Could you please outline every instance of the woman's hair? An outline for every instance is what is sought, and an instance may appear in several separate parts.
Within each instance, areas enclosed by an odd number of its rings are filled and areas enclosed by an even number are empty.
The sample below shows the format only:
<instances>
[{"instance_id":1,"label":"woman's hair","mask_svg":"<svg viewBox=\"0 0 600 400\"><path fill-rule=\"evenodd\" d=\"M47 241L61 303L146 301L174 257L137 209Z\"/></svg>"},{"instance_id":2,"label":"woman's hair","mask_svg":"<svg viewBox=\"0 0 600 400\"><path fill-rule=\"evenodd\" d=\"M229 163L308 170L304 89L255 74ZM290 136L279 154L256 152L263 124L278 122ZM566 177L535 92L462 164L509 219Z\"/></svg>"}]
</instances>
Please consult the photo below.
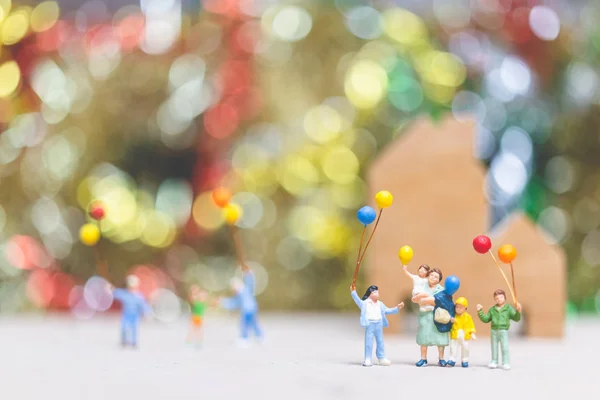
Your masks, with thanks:
<instances>
[{"instance_id":1,"label":"woman's hair","mask_svg":"<svg viewBox=\"0 0 600 400\"><path fill-rule=\"evenodd\" d=\"M425 264L424 264L420 266L419 267L417 270L418 271L422 268L424 268L426 270L427 274L430 272L431 268L429 265Z\"/></svg>"},{"instance_id":2,"label":"woman's hair","mask_svg":"<svg viewBox=\"0 0 600 400\"><path fill-rule=\"evenodd\" d=\"M366 291L362 298L362 300L365 300L369 298L372 292L377 291L378 291L378 287L375 285L371 285Z\"/></svg>"},{"instance_id":3,"label":"woman's hair","mask_svg":"<svg viewBox=\"0 0 600 400\"><path fill-rule=\"evenodd\" d=\"M441 282L443 278L443 275L440 269L436 268L434 268L429 271L428 272L427 276L431 275L430 274L435 272L436 273L439 275L439 281Z\"/></svg>"}]
</instances>

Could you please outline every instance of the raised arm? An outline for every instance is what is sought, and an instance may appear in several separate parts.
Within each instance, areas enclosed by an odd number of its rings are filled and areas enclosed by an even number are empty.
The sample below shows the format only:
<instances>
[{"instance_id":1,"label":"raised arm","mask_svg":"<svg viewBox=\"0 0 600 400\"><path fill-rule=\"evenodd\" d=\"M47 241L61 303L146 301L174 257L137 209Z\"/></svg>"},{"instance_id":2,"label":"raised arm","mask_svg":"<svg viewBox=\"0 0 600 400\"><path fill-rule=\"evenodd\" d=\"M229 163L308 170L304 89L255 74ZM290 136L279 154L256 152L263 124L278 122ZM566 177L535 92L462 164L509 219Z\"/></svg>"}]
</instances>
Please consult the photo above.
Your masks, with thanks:
<instances>
[{"instance_id":1,"label":"raised arm","mask_svg":"<svg viewBox=\"0 0 600 400\"><path fill-rule=\"evenodd\" d=\"M245 286L251 294L255 294L255 276L252 270L248 269L243 271L243 275L243 279L242 279Z\"/></svg>"},{"instance_id":2,"label":"raised arm","mask_svg":"<svg viewBox=\"0 0 600 400\"><path fill-rule=\"evenodd\" d=\"M403 270L406 276L410 278L411 279L413 279L417 276L415 275L410 273L408 270L406 265L403 265Z\"/></svg>"},{"instance_id":3,"label":"raised arm","mask_svg":"<svg viewBox=\"0 0 600 400\"><path fill-rule=\"evenodd\" d=\"M477 305L478 315L479 319L483 322L485 323L489 323L491 321L491 317L490 312L488 309L488 313L484 313L483 309L481 305Z\"/></svg>"},{"instance_id":4,"label":"raised arm","mask_svg":"<svg viewBox=\"0 0 600 400\"><path fill-rule=\"evenodd\" d=\"M352 290L351 293L351 295L354 301L359 308L363 308L362 307L363 300L361 299L360 298L357 293L356 290Z\"/></svg>"}]
</instances>

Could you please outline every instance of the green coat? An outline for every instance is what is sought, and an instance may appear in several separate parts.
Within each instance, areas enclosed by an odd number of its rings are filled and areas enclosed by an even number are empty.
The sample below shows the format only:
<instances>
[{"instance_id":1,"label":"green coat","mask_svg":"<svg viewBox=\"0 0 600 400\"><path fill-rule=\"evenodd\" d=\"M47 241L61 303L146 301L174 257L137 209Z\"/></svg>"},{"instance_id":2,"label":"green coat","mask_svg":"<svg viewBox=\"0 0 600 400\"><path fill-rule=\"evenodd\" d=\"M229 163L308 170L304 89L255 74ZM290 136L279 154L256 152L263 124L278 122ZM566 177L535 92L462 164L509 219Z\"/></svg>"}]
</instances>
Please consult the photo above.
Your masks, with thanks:
<instances>
[{"instance_id":1,"label":"green coat","mask_svg":"<svg viewBox=\"0 0 600 400\"><path fill-rule=\"evenodd\" d=\"M206 307L206 303L204 302L199 301L195 301L191 303L191 307L192 315L201 317L204 315Z\"/></svg>"},{"instance_id":2,"label":"green coat","mask_svg":"<svg viewBox=\"0 0 600 400\"><path fill-rule=\"evenodd\" d=\"M491 330L508 330L510 326L510 321L511 319L516 322L520 321L521 315L517 310L508 304L504 304L500 309L496 306L491 307L486 314L482 310L477 312L480 320L485 323L489 323L491 320Z\"/></svg>"}]
</instances>

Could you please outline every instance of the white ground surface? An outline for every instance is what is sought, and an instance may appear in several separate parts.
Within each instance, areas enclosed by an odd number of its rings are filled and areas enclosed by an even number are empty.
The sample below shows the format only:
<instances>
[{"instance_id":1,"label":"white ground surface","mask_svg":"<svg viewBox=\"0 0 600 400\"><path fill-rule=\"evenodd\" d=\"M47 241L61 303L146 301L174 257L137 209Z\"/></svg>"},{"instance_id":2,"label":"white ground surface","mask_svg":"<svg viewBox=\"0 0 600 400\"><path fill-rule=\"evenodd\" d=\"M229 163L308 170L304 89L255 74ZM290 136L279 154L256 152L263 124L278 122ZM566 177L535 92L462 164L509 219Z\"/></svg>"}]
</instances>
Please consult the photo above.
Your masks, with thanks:
<instances>
[{"instance_id":1,"label":"white ground surface","mask_svg":"<svg viewBox=\"0 0 600 400\"><path fill-rule=\"evenodd\" d=\"M397 399L431 399L435 396L459 400L560 399L600 399L600 345L600 320L579 320L570 325L565 339L560 341L511 339L512 371L486 369L490 354L488 338L481 338L472 344L471 368L414 367L419 355L413 336L386 335L386 354L393 366L362 368L363 334L356 315L262 314L261 321L267 335L267 343L240 350L234 345L237 332L237 319L232 316L207 316L205 345L200 350L184 346L188 320L169 325L148 321L142 325L140 349L123 351L118 345L118 316L97 317L88 321L75 320L65 316L0 316L0 393L2 399L13 400L72 400L237 399L310 399L315 400L384 398ZM431 348L429 362L434 365L438 354Z\"/></svg>"}]
</instances>

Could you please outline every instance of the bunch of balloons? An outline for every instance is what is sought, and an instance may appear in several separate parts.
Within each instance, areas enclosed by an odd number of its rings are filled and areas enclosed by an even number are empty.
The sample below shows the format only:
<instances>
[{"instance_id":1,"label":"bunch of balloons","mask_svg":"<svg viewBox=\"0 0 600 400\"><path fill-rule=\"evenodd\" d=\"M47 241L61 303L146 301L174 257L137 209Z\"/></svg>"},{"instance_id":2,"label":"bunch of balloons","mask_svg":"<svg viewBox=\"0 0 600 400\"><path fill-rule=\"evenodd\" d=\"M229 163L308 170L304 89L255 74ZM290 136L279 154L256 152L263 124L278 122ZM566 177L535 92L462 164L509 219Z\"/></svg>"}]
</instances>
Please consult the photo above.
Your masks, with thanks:
<instances>
[{"instance_id":1,"label":"bunch of balloons","mask_svg":"<svg viewBox=\"0 0 600 400\"><path fill-rule=\"evenodd\" d=\"M216 205L223 210L223 216L225 221L231 228L231 233L238 261L243 269L245 265L242 249L235 224L238 222L242 215L242 209L236 204L230 202L232 196L231 191L223 187L219 187L213 190L212 195L213 200Z\"/></svg>"},{"instance_id":2,"label":"bunch of balloons","mask_svg":"<svg viewBox=\"0 0 600 400\"><path fill-rule=\"evenodd\" d=\"M95 246L98 242L101 236L101 233L98 225L105 216L106 212L104 203L99 201L95 201L90 204L88 209L88 213L91 218L98 222L96 223L87 223L83 225L80 229L79 235L81 242L87 246Z\"/></svg>"},{"instance_id":3,"label":"bunch of balloons","mask_svg":"<svg viewBox=\"0 0 600 400\"><path fill-rule=\"evenodd\" d=\"M364 206L358 210L357 218L365 227L375 221L377 217L377 213L372 207L368 206ZM375 197L375 201L377 205L380 210L380 216L382 211L382 210L392 205L393 201L393 197L391 193L387 191L379 191Z\"/></svg>"},{"instance_id":4,"label":"bunch of balloons","mask_svg":"<svg viewBox=\"0 0 600 400\"><path fill-rule=\"evenodd\" d=\"M236 204L230 202L232 195L228 188L220 187L213 190L212 195L213 200L216 205L223 210L223 215L225 222L229 225L233 225L238 222L242 215L242 209Z\"/></svg>"},{"instance_id":5,"label":"bunch of balloons","mask_svg":"<svg viewBox=\"0 0 600 400\"><path fill-rule=\"evenodd\" d=\"M502 270L496 259L491 251L492 245L491 239L487 236L481 235L474 238L473 243L473 247L477 253L482 254L489 253L503 277L510 290L514 302L516 305L518 301L517 299L513 264L512 263L516 257L516 250L511 244L506 244L501 246L498 251L498 258L505 264L509 264L510 266L512 281L512 285L510 284L508 279Z\"/></svg>"},{"instance_id":6,"label":"bunch of balloons","mask_svg":"<svg viewBox=\"0 0 600 400\"><path fill-rule=\"evenodd\" d=\"M96 258L97 270L100 276L108 277L108 267L105 262L103 262L99 251L96 245L99 241L101 237L100 224L101 220L105 218L106 214L106 207L103 202L96 200L91 203L88 208L88 215L96 222L92 223L87 223L82 226L79 233L80 239L83 244L90 247L93 247Z\"/></svg>"},{"instance_id":7,"label":"bunch of balloons","mask_svg":"<svg viewBox=\"0 0 600 400\"><path fill-rule=\"evenodd\" d=\"M366 251L373 237L384 209L392 205L393 201L393 195L388 191L379 191L375 197L375 201L379 209L379 213L378 217L377 214L373 208L369 206L365 206L359 209L357 213L357 218L360 223L364 225L364 227L359 246L357 261L353 278L353 284L355 286L361 262L366 254ZM372 232L363 250L363 243L367 227L376 220L376 222Z\"/></svg>"}]
</instances>

